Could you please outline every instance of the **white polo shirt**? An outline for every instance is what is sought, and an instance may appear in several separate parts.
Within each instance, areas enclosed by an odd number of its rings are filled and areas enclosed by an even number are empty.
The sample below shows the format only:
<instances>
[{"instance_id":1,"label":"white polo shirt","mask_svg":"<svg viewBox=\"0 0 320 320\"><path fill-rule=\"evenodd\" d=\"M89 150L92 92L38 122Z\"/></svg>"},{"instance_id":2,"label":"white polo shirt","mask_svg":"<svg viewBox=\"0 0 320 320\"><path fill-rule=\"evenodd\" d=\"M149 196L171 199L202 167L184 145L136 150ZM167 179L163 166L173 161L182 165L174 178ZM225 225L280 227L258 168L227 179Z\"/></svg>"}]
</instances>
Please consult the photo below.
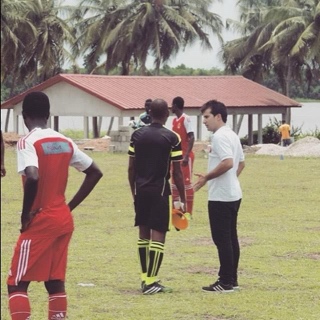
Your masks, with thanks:
<instances>
[{"instance_id":1,"label":"white polo shirt","mask_svg":"<svg viewBox=\"0 0 320 320\"><path fill-rule=\"evenodd\" d=\"M226 126L222 126L211 136L211 149L209 154L208 171L212 171L222 160L233 158L233 167L222 175L214 179L208 180L208 201L220 201L227 202L236 201L242 198L242 192L239 181L237 177L237 171L239 163L240 162L244 161L244 156L239 137L232 129Z\"/></svg>"}]
</instances>

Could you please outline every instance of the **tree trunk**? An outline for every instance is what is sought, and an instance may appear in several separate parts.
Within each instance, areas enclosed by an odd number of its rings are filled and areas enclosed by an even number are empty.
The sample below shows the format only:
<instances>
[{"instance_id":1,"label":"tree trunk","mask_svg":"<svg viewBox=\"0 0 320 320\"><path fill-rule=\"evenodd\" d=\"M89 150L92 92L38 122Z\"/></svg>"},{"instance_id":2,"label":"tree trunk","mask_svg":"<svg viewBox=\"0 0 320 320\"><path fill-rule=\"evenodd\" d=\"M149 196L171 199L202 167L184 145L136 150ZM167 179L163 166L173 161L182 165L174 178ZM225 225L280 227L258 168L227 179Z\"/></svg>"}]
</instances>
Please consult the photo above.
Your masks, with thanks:
<instances>
[{"instance_id":1,"label":"tree trunk","mask_svg":"<svg viewBox=\"0 0 320 320\"><path fill-rule=\"evenodd\" d=\"M129 75L129 67L127 62L126 61L122 61L121 64L122 66L122 70L121 75Z\"/></svg>"},{"instance_id":2,"label":"tree trunk","mask_svg":"<svg viewBox=\"0 0 320 320\"><path fill-rule=\"evenodd\" d=\"M9 97L11 98L13 94L13 91L16 86L17 79L16 72L14 72L13 78L13 82L10 89ZM7 112L5 123L5 132L8 132L8 130L10 115L11 109L8 109Z\"/></svg>"},{"instance_id":3,"label":"tree trunk","mask_svg":"<svg viewBox=\"0 0 320 320\"><path fill-rule=\"evenodd\" d=\"M287 60L288 61L287 68L287 73L285 79L285 95L290 98L290 91L291 73L291 64L290 57L288 57ZM291 108L288 108L287 117L286 121L289 125L291 122Z\"/></svg>"}]
</instances>

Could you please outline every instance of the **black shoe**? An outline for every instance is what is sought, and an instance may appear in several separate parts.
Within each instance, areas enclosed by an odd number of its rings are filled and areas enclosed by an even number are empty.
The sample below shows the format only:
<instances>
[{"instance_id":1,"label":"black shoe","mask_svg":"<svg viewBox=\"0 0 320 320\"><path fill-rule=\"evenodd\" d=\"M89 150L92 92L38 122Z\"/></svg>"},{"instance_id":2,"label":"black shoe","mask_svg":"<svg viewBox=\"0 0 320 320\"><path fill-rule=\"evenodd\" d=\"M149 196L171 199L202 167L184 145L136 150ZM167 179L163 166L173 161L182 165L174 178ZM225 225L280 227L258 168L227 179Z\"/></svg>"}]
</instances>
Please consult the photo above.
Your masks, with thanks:
<instances>
[{"instance_id":1,"label":"black shoe","mask_svg":"<svg viewBox=\"0 0 320 320\"><path fill-rule=\"evenodd\" d=\"M225 293L234 292L234 289L232 285L231 284L227 285L228 284L224 284L219 280L213 284L210 285L205 287L202 287L202 290L206 292L216 292Z\"/></svg>"},{"instance_id":2,"label":"black shoe","mask_svg":"<svg viewBox=\"0 0 320 320\"><path fill-rule=\"evenodd\" d=\"M143 281L145 280L141 281L141 289L142 291L145 285L145 281Z\"/></svg>"},{"instance_id":3,"label":"black shoe","mask_svg":"<svg viewBox=\"0 0 320 320\"><path fill-rule=\"evenodd\" d=\"M166 287L162 285L158 282L155 282L149 285L144 285L142 292L144 295L148 295L158 293L160 292L165 293L170 293L172 292L172 288L168 287Z\"/></svg>"}]
</instances>

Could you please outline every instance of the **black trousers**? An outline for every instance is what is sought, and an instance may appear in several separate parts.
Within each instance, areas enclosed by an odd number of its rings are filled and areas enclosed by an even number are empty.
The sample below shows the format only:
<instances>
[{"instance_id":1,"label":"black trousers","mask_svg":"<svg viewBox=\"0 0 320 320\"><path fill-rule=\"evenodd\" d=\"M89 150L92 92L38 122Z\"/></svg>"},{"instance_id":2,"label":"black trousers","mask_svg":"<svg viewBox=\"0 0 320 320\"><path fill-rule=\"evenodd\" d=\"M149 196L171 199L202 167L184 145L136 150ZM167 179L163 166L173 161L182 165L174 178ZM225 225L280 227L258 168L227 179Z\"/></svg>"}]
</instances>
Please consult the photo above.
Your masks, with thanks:
<instances>
[{"instance_id":1,"label":"black trousers","mask_svg":"<svg viewBox=\"0 0 320 320\"><path fill-rule=\"evenodd\" d=\"M237 273L240 255L240 249L237 232L237 222L238 212L241 202L241 198L240 200L231 202L213 201L208 201L208 207L209 217L212 239L218 250L220 264L219 275L219 280L225 284L233 284L237 279Z\"/></svg>"}]
</instances>

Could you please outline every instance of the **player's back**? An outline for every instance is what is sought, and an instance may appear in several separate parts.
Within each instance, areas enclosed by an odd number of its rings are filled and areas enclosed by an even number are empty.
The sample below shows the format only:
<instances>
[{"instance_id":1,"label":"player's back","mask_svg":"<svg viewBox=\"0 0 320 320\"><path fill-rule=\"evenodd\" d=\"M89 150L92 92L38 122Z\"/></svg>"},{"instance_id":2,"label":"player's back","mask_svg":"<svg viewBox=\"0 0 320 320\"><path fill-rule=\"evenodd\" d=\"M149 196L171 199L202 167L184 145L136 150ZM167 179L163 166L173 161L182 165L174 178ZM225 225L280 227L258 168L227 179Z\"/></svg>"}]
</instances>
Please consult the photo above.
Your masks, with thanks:
<instances>
[{"instance_id":1,"label":"player's back","mask_svg":"<svg viewBox=\"0 0 320 320\"><path fill-rule=\"evenodd\" d=\"M21 160L22 158L26 165L20 164L18 165L22 167L19 170L25 166L34 166L38 167L39 173L39 179L37 195L33 205L33 209L41 208L44 210L47 208L54 209L65 205L65 192L67 183L69 166L70 160L73 154L73 147L71 141L59 133L51 129L44 129L36 128L18 142L18 155L22 152Z\"/></svg>"},{"instance_id":2,"label":"player's back","mask_svg":"<svg viewBox=\"0 0 320 320\"><path fill-rule=\"evenodd\" d=\"M169 188L168 181L170 177L169 173L171 153L174 147L178 145L180 141L178 136L170 130L159 124L153 123L151 125L141 128L134 132L133 136L132 136L135 148L136 177L137 189L160 190L160 192L164 190L164 188Z\"/></svg>"}]
</instances>

